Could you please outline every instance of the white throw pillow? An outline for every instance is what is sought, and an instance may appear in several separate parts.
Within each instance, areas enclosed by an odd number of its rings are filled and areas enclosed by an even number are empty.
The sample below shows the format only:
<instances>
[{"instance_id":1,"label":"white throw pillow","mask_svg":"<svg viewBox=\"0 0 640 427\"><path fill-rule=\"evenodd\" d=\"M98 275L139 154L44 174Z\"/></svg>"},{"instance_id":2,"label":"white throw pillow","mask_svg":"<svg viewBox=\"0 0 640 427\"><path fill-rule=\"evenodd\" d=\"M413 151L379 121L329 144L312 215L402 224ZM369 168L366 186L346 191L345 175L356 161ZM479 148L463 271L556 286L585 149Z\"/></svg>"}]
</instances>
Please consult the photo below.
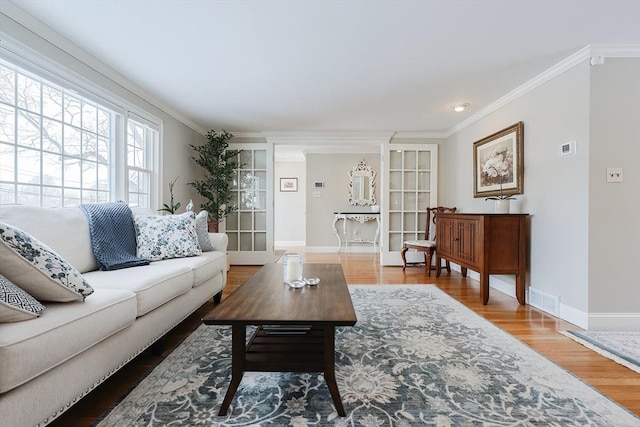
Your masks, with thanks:
<instances>
[{"instance_id":1,"label":"white throw pillow","mask_svg":"<svg viewBox=\"0 0 640 427\"><path fill-rule=\"evenodd\" d=\"M196 216L196 228L197 236L200 248L203 252L212 251L215 249L209 237L208 230L208 212L205 210L199 212Z\"/></svg>"},{"instance_id":2,"label":"white throw pillow","mask_svg":"<svg viewBox=\"0 0 640 427\"><path fill-rule=\"evenodd\" d=\"M134 221L137 243L137 256L151 261L200 255L202 251L199 245L196 230L195 212L187 212L179 215L134 215Z\"/></svg>"},{"instance_id":3,"label":"white throw pillow","mask_svg":"<svg viewBox=\"0 0 640 427\"><path fill-rule=\"evenodd\" d=\"M83 278L81 273L51 249L27 233L13 226L0 222L0 273L12 282L39 300L60 302L81 301L92 293L93 289Z\"/></svg>"},{"instance_id":4,"label":"white throw pillow","mask_svg":"<svg viewBox=\"0 0 640 427\"><path fill-rule=\"evenodd\" d=\"M14 322L28 320L38 317L41 314L45 307L38 301L26 292L14 284L1 274L0 276L0 323L7 322Z\"/></svg>"}]
</instances>

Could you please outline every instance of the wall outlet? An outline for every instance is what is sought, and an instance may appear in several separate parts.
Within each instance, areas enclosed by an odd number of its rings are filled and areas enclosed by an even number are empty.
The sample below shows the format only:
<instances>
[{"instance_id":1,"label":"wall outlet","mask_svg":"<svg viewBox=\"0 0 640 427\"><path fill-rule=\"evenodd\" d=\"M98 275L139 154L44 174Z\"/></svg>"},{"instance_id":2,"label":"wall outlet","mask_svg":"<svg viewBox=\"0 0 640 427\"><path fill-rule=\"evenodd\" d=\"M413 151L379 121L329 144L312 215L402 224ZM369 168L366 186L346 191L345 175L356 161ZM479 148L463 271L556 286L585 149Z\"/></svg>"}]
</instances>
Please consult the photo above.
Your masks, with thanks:
<instances>
[{"instance_id":1,"label":"wall outlet","mask_svg":"<svg viewBox=\"0 0 640 427\"><path fill-rule=\"evenodd\" d=\"M623 173L622 168L607 168L607 183L619 183L623 182Z\"/></svg>"}]
</instances>

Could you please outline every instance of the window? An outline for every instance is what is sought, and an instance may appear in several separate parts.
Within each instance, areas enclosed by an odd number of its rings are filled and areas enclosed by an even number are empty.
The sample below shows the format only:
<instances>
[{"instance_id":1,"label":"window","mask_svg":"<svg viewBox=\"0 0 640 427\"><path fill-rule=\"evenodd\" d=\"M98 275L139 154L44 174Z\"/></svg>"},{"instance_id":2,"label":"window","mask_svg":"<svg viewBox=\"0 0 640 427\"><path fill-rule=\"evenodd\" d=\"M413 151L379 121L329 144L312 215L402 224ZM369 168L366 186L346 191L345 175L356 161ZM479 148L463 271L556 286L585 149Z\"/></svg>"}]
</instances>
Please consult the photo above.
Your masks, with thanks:
<instances>
[{"instance_id":1,"label":"window","mask_svg":"<svg viewBox=\"0 0 640 427\"><path fill-rule=\"evenodd\" d=\"M151 186L153 171L152 162L153 164L153 147L157 145L158 133L156 130L130 119L128 122L127 151L128 200L130 206L150 207Z\"/></svg>"},{"instance_id":2,"label":"window","mask_svg":"<svg viewBox=\"0 0 640 427\"><path fill-rule=\"evenodd\" d=\"M157 157L160 134L157 127L128 118L128 111L108 106L108 101L101 103L28 72L9 62L0 60L0 203L18 203L45 207L76 206L81 203L91 203L124 200L133 206L151 207L154 202L153 190L157 188ZM125 167L117 168L116 159L124 159ZM117 131L126 128L126 133Z\"/></svg>"}]
</instances>

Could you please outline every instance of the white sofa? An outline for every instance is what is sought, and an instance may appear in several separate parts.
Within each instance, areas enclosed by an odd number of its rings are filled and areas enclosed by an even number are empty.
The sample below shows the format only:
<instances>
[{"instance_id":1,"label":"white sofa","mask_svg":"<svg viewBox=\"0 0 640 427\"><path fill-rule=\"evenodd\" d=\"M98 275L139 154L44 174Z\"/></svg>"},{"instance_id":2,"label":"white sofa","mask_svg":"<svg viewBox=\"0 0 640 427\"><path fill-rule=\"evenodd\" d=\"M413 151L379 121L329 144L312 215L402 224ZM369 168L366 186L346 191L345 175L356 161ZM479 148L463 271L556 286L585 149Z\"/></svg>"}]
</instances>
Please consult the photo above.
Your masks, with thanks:
<instances>
[{"instance_id":1,"label":"white sofa","mask_svg":"<svg viewBox=\"0 0 640 427\"><path fill-rule=\"evenodd\" d=\"M87 218L79 208L61 208L47 209L24 206L0 206L0 221L21 229L48 246L82 273L83 277L95 291L82 302L44 303L45 309L39 318L17 322L0 323L0 424L4 427L18 427L46 425L152 344L212 297L219 300L226 281L226 249L228 241L225 234L209 233L215 249L198 256L154 261L148 265L110 271L100 271L93 255Z\"/></svg>"}]
</instances>

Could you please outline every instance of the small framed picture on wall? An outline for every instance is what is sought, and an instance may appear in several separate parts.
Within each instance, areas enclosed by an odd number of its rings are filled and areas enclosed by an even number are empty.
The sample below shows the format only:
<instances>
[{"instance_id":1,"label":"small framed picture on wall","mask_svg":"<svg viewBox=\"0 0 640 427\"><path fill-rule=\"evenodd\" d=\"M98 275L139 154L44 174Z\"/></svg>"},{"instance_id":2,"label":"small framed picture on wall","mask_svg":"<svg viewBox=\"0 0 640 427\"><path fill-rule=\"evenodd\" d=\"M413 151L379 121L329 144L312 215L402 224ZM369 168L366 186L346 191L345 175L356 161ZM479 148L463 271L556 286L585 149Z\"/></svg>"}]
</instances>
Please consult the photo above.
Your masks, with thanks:
<instances>
[{"instance_id":1,"label":"small framed picture on wall","mask_svg":"<svg viewBox=\"0 0 640 427\"><path fill-rule=\"evenodd\" d=\"M280 178L280 191L283 192L297 192L298 190L298 179L296 178Z\"/></svg>"}]
</instances>

